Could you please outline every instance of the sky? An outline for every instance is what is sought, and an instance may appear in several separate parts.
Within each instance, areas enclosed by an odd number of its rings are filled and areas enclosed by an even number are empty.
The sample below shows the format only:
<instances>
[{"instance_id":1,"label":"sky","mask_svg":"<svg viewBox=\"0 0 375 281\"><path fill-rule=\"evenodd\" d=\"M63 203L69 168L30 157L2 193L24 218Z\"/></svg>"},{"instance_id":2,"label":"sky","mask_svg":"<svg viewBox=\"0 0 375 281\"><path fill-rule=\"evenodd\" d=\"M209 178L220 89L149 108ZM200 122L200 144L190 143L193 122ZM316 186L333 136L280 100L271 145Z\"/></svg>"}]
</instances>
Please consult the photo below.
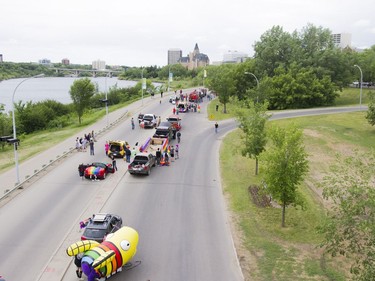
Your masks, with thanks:
<instances>
[{"instance_id":1,"label":"sky","mask_svg":"<svg viewBox=\"0 0 375 281\"><path fill-rule=\"evenodd\" d=\"M96 60L105 61L107 65L139 66L167 66L167 53L170 48L181 48L183 56L187 56L197 43L201 53L207 54L211 62L222 61L223 55L229 51L242 52L254 56L253 44L268 30L277 25L281 26L285 32L300 31L309 24L329 29L333 33L352 33L352 46L359 48L368 48L375 44L375 4L374 0L250 0L192 0L188 1L174 0L145 0L141 1L121 0L109 0L105 1L91 0L14 0L1 2L0 11L0 53L6 62L36 62L45 58L56 64L64 58L68 58L71 64L91 64Z\"/></svg>"}]
</instances>

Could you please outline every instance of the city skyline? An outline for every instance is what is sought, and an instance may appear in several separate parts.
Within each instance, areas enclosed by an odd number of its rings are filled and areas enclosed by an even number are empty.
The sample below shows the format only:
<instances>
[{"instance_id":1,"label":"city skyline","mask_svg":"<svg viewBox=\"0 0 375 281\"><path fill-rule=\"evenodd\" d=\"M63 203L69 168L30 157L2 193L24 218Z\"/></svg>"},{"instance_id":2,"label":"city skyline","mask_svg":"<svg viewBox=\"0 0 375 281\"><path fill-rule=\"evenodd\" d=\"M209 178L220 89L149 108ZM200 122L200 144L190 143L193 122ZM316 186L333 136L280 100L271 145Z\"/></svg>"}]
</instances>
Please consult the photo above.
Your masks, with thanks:
<instances>
[{"instance_id":1,"label":"city skyline","mask_svg":"<svg viewBox=\"0 0 375 281\"><path fill-rule=\"evenodd\" d=\"M60 62L64 58L68 58L71 64L89 64L98 59L105 61L107 65L146 66L152 65L163 66L167 64L166 50L177 47L185 54L189 52L194 44L198 43L201 50L210 57L210 62L221 61L228 50L246 53L250 57L254 55L253 44L261 39L261 35L274 26L279 25L287 32L300 31L309 24L329 29L333 33L350 33L352 37L352 46L358 48L368 48L375 44L375 21L372 15L374 4L371 0L363 0L359 6L348 0L339 1L311 0L302 1L292 0L279 1L275 0L258 1L236 0L230 2L219 0L213 2L192 0L188 3L167 0L133 3L116 0L106 3L96 0L67 1L59 2L41 0L34 2L20 0L3 3L0 21L0 51L4 61L19 62L37 62L45 57L53 62Z\"/></svg>"}]
</instances>

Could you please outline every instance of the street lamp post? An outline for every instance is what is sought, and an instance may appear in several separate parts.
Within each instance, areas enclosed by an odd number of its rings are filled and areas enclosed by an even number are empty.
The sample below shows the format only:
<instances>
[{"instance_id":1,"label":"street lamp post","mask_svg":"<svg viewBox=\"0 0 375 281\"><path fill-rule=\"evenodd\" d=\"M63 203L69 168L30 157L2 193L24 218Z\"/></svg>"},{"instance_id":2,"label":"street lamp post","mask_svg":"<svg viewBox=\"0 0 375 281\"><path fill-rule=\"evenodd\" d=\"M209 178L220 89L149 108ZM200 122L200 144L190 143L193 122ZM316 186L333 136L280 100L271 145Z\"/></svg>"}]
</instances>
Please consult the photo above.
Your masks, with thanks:
<instances>
[{"instance_id":1,"label":"street lamp post","mask_svg":"<svg viewBox=\"0 0 375 281\"><path fill-rule=\"evenodd\" d=\"M257 98L257 102L258 104L259 89L259 82L256 76L254 76L256 75L250 72L245 72L245 74L250 75L251 75L256 79L257 85L257 92L258 90Z\"/></svg>"},{"instance_id":2,"label":"street lamp post","mask_svg":"<svg viewBox=\"0 0 375 281\"><path fill-rule=\"evenodd\" d=\"M141 77L141 84L142 98L142 107L143 105L143 89L144 91L143 87L144 89L143 83L144 85L143 78L143 74L144 68L142 68Z\"/></svg>"},{"instance_id":3,"label":"street lamp post","mask_svg":"<svg viewBox=\"0 0 375 281\"><path fill-rule=\"evenodd\" d=\"M362 88L363 78L363 74L361 69L358 65L354 65L354 67L357 67L360 71L360 107L361 109L362 99Z\"/></svg>"},{"instance_id":4,"label":"street lamp post","mask_svg":"<svg viewBox=\"0 0 375 281\"><path fill-rule=\"evenodd\" d=\"M109 126L109 122L108 107L108 93L107 82L107 78L109 75L109 73L107 73L105 77L105 99L106 111L106 115L107 127Z\"/></svg>"},{"instance_id":5,"label":"street lamp post","mask_svg":"<svg viewBox=\"0 0 375 281\"><path fill-rule=\"evenodd\" d=\"M16 185L20 183L19 176L19 172L18 157L17 150L18 142L16 136L16 124L15 117L14 100L15 94L19 86L24 82L30 79L35 78L43 77L44 75L45 74L40 74L25 79L20 82L16 87L14 90L12 97L12 113L13 133L13 138L14 152L16 171Z\"/></svg>"},{"instance_id":6,"label":"street lamp post","mask_svg":"<svg viewBox=\"0 0 375 281\"><path fill-rule=\"evenodd\" d=\"M168 74L168 87L167 92L169 92L170 88L170 84L171 76L170 78L171 72L170 73L171 66L170 64Z\"/></svg>"}]
</instances>

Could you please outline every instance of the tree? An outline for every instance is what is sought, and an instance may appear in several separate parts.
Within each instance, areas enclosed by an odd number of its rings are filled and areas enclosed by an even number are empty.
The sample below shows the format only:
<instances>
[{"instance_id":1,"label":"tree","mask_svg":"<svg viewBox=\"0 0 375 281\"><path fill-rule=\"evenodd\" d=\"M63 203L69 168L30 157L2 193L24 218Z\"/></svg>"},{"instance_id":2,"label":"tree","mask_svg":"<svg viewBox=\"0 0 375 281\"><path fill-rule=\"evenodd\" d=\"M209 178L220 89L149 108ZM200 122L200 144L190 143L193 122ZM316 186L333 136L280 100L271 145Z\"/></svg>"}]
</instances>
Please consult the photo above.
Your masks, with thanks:
<instances>
[{"instance_id":1,"label":"tree","mask_svg":"<svg viewBox=\"0 0 375 281\"><path fill-rule=\"evenodd\" d=\"M214 68L210 68L210 71L208 75L207 83L210 89L214 91L218 94L219 100L224 106L223 112L226 113L226 104L228 103L231 96L234 96L236 88L235 89L234 73L235 65L225 64L226 65L221 65Z\"/></svg>"},{"instance_id":2,"label":"tree","mask_svg":"<svg viewBox=\"0 0 375 281\"><path fill-rule=\"evenodd\" d=\"M268 105L269 104L265 103L264 104L251 102L243 102L242 104L236 112L236 116L240 124L240 128L244 134L243 138L244 142L244 147L242 150L242 155L247 156L256 160L255 175L258 175L258 160L259 156L264 150L266 143L267 143L265 126L267 120L271 117L266 113Z\"/></svg>"},{"instance_id":3,"label":"tree","mask_svg":"<svg viewBox=\"0 0 375 281\"><path fill-rule=\"evenodd\" d=\"M373 92L369 92L368 94L369 100L367 113L365 118L367 119L369 124L373 126L375 125L375 93Z\"/></svg>"},{"instance_id":4,"label":"tree","mask_svg":"<svg viewBox=\"0 0 375 281\"><path fill-rule=\"evenodd\" d=\"M333 203L328 213L328 218L324 224L319 228L320 232L324 234L325 238L321 245L329 253L333 256L341 255L349 258L352 263L350 272L352 273L355 280L375 280L375 186L374 182L375 166L375 156L374 152L368 153L360 153L356 152L353 156L345 157L338 155L336 160L336 164L331 167L331 172L322 180L323 194L324 198Z\"/></svg>"},{"instance_id":5,"label":"tree","mask_svg":"<svg viewBox=\"0 0 375 281\"><path fill-rule=\"evenodd\" d=\"M70 89L70 95L73 101L74 106L79 118L79 124L81 124L81 119L83 115L85 109L89 106L90 100L93 96L95 92L95 86L88 78L85 78L81 79L75 80L73 84Z\"/></svg>"},{"instance_id":6,"label":"tree","mask_svg":"<svg viewBox=\"0 0 375 281\"><path fill-rule=\"evenodd\" d=\"M282 210L282 227L285 227L285 215L286 207L292 204L296 206L298 205L303 207L303 201L297 190L299 184L308 170L307 154L303 146L302 131L292 126L285 129L284 128L272 127L270 131L270 138L272 142L265 152L261 153L261 160L264 161L264 181L266 185L266 188L273 198L281 202Z\"/></svg>"}]
</instances>

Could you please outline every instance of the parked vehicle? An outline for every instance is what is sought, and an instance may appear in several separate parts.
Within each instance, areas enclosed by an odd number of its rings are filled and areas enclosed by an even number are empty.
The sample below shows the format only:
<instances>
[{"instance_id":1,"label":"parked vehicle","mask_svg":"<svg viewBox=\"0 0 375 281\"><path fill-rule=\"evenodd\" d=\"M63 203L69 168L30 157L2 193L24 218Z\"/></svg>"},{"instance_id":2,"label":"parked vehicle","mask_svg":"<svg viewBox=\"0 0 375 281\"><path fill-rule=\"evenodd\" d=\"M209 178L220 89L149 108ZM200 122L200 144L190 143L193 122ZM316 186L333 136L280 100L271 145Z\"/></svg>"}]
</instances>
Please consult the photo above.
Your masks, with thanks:
<instances>
[{"instance_id":1,"label":"parked vehicle","mask_svg":"<svg viewBox=\"0 0 375 281\"><path fill-rule=\"evenodd\" d=\"M86 167L84 171L84 177L88 179L105 179L107 174L110 173L114 173L115 171L112 165L113 164L107 164L99 162L94 162Z\"/></svg>"},{"instance_id":2,"label":"parked vehicle","mask_svg":"<svg viewBox=\"0 0 375 281\"><path fill-rule=\"evenodd\" d=\"M189 107L188 103L184 102L180 103L177 106L177 110L181 113L185 113L189 111Z\"/></svg>"},{"instance_id":3,"label":"parked vehicle","mask_svg":"<svg viewBox=\"0 0 375 281\"><path fill-rule=\"evenodd\" d=\"M195 90L189 94L189 101L192 102L198 102L199 98L199 92L198 94L197 90Z\"/></svg>"},{"instance_id":4,"label":"parked vehicle","mask_svg":"<svg viewBox=\"0 0 375 281\"><path fill-rule=\"evenodd\" d=\"M144 128L153 128L157 127L159 122L157 117L153 114L145 114L143 117L142 122L141 120L140 126Z\"/></svg>"},{"instance_id":5,"label":"parked vehicle","mask_svg":"<svg viewBox=\"0 0 375 281\"><path fill-rule=\"evenodd\" d=\"M176 137L174 133L173 127L171 123L167 122L162 122L156 129L155 134L152 136L155 138L167 138L169 142Z\"/></svg>"},{"instance_id":6,"label":"parked vehicle","mask_svg":"<svg viewBox=\"0 0 375 281\"><path fill-rule=\"evenodd\" d=\"M181 128L181 118L177 115L170 115L167 119L167 121L171 123L175 131L179 131Z\"/></svg>"},{"instance_id":7,"label":"parked vehicle","mask_svg":"<svg viewBox=\"0 0 375 281\"><path fill-rule=\"evenodd\" d=\"M135 156L133 161L128 165L128 172L131 174L141 174L150 175L152 167L156 166L156 156L151 153L140 153Z\"/></svg>"},{"instance_id":8,"label":"parked vehicle","mask_svg":"<svg viewBox=\"0 0 375 281\"><path fill-rule=\"evenodd\" d=\"M112 158L112 154L115 158L123 158L125 155L125 147L128 147L129 145L126 141L120 140L111 140L113 141L109 141L109 145L108 156Z\"/></svg>"},{"instance_id":9,"label":"parked vehicle","mask_svg":"<svg viewBox=\"0 0 375 281\"><path fill-rule=\"evenodd\" d=\"M88 222L82 235L80 240L93 240L101 243L108 234L116 231L122 227L122 219L119 215L104 213L98 213L93 215L93 217L88 219Z\"/></svg>"},{"instance_id":10,"label":"parked vehicle","mask_svg":"<svg viewBox=\"0 0 375 281\"><path fill-rule=\"evenodd\" d=\"M144 144L140 146L139 151L145 153L150 153L156 156L156 151L158 150L162 152L166 150L168 146L169 142L167 138L162 138L148 137Z\"/></svg>"}]
</instances>

